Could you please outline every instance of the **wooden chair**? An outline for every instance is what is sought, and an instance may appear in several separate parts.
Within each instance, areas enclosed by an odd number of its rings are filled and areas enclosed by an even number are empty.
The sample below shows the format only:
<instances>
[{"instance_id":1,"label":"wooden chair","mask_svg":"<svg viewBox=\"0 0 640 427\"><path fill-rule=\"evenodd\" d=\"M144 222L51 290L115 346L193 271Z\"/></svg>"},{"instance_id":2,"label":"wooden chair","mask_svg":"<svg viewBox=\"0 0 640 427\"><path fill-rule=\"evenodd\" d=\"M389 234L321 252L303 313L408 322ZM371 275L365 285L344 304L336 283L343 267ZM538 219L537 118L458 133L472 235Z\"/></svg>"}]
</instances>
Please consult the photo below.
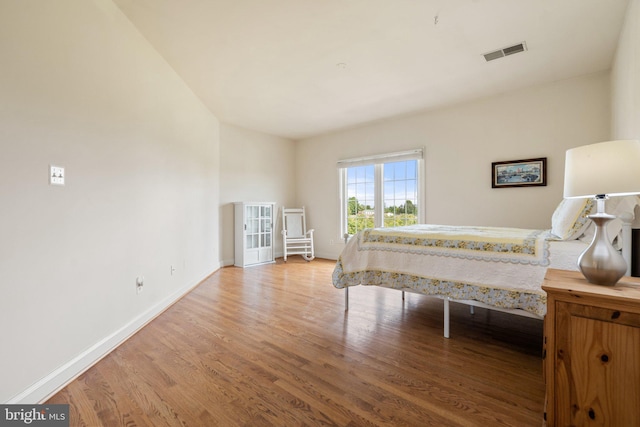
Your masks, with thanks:
<instances>
[{"instance_id":1,"label":"wooden chair","mask_svg":"<svg viewBox=\"0 0 640 427\"><path fill-rule=\"evenodd\" d=\"M288 208L282 207L282 232L283 240L284 260L286 263L288 255L301 255L307 261L314 259L313 229L306 231L306 224L305 208Z\"/></svg>"}]
</instances>

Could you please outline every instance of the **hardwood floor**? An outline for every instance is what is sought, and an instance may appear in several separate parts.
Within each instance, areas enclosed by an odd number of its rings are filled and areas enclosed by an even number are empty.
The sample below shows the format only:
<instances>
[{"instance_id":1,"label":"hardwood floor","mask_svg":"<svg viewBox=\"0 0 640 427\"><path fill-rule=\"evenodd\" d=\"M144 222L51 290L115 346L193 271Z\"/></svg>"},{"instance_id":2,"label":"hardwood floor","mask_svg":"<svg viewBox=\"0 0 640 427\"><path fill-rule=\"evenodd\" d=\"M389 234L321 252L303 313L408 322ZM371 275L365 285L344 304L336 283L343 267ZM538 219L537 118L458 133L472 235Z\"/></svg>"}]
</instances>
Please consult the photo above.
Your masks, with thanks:
<instances>
[{"instance_id":1,"label":"hardwood floor","mask_svg":"<svg viewBox=\"0 0 640 427\"><path fill-rule=\"evenodd\" d=\"M287 426L312 425L363 426L379 425L400 426L541 426L544 395L541 355L542 321L479 309L471 316L467 307L451 303L451 339L443 338L442 301L408 293L404 303L398 291L363 286L350 289L350 311L344 311L344 291L333 288L331 278L334 262L317 259L309 263L293 256L288 262L248 268L223 268L47 402L53 404L70 404L71 426Z\"/></svg>"}]
</instances>

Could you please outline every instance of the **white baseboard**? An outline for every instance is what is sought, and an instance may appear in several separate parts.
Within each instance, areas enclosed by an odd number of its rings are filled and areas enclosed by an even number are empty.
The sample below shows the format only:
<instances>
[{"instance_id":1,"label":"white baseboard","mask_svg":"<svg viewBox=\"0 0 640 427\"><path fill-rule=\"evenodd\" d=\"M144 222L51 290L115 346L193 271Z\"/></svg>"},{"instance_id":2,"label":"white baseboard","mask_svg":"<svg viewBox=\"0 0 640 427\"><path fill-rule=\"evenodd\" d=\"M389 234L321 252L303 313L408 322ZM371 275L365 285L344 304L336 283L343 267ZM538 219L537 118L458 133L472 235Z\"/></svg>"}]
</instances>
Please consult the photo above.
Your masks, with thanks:
<instances>
[{"instance_id":1,"label":"white baseboard","mask_svg":"<svg viewBox=\"0 0 640 427\"><path fill-rule=\"evenodd\" d=\"M11 404L27 404L42 403L52 396L107 355L185 295L220 268L216 266L214 270L195 283L184 286L145 311L118 330L96 343L88 349L49 374L22 392L15 396L6 403Z\"/></svg>"},{"instance_id":2,"label":"white baseboard","mask_svg":"<svg viewBox=\"0 0 640 427\"><path fill-rule=\"evenodd\" d=\"M221 267L233 266L235 262L235 260L233 259L229 259L225 260L222 260L221 263Z\"/></svg>"},{"instance_id":3,"label":"white baseboard","mask_svg":"<svg viewBox=\"0 0 640 427\"><path fill-rule=\"evenodd\" d=\"M314 256L317 258L321 258L331 260L337 260L337 256L334 254L327 254L315 252ZM232 259L228 260L222 260L221 263L221 267L233 266L234 265L234 261L235 260ZM284 257L283 256L283 252L279 252L275 253L275 259Z\"/></svg>"},{"instance_id":4,"label":"white baseboard","mask_svg":"<svg viewBox=\"0 0 640 427\"><path fill-rule=\"evenodd\" d=\"M315 257L329 260L337 261L337 256L334 254L325 253L319 252L315 252Z\"/></svg>"}]
</instances>

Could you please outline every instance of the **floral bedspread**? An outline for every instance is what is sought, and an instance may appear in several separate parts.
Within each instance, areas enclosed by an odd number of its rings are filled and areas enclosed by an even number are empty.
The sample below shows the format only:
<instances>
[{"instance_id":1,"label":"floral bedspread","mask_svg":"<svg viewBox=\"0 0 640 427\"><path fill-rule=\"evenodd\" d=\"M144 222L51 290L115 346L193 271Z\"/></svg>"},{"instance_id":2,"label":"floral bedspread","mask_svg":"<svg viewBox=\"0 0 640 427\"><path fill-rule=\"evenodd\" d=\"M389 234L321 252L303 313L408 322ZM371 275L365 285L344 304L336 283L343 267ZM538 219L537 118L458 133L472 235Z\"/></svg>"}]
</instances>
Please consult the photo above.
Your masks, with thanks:
<instances>
[{"instance_id":1,"label":"floral bedspread","mask_svg":"<svg viewBox=\"0 0 640 427\"><path fill-rule=\"evenodd\" d=\"M336 288L360 285L370 285L387 287L460 300L473 300L497 307L508 309L522 309L540 316L546 314L546 293L540 288L549 263L549 232L545 230L487 227L459 227L428 225L407 226L409 227L368 229L355 235L348 243L337 262L333 275L333 283Z\"/></svg>"},{"instance_id":2,"label":"floral bedspread","mask_svg":"<svg viewBox=\"0 0 640 427\"><path fill-rule=\"evenodd\" d=\"M376 250L477 259L492 261L549 265L549 250L548 237L550 233L546 230L534 230L513 228L428 225L423 225L389 228L367 229L357 235L358 251Z\"/></svg>"}]
</instances>

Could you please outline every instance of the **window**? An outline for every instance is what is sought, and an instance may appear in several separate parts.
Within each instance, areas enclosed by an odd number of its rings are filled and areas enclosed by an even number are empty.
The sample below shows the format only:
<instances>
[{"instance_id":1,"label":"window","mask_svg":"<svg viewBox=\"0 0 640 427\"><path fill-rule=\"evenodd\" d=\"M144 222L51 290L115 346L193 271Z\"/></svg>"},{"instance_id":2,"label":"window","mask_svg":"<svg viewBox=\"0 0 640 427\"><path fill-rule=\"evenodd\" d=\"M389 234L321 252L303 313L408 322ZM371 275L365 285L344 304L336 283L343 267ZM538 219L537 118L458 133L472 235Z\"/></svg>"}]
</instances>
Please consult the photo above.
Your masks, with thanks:
<instances>
[{"instance_id":1,"label":"window","mask_svg":"<svg viewBox=\"0 0 640 427\"><path fill-rule=\"evenodd\" d=\"M423 163L422 156L422 149L365 158L338 161L340 180L341 207L340 211L341 235L345 233L352 235L361 230L373 227L394 227L424 222L421 192L421 180Z\"/></svg>"},{"instance_id":2,"label":"window","mask_svg":"<svg viewBox=\"0 0 640 427\"><path fill-rule=\"evenodd\" d=\"M375 226L374 217L375 219L375 170L374 165L369 165L365 166L358 166L346 168L347 222L348 228L347 233L352 234L365 228L370 228Z\"/></svg>"}]
</instances>

